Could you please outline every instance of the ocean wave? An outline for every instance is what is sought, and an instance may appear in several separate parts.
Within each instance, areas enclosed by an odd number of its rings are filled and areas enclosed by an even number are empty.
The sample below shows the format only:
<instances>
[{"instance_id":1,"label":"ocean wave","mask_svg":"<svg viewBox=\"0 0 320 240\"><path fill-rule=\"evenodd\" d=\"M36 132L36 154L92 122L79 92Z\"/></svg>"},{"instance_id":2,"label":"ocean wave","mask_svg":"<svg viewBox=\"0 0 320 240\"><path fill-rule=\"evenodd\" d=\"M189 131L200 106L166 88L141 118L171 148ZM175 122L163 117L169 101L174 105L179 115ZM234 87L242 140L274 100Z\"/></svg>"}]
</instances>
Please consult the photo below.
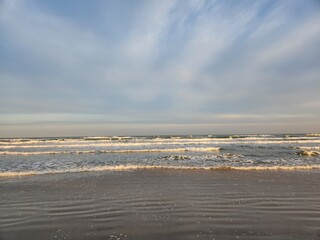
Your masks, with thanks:
<instances>
[{"instance_id":1,"label":"ocean wave","mask_svg":"<svg viewBox=\"0 0 320 240\"><path fill-rule=\"evenodd\" d=\"M61 170L39 171L14 171L0 172L0 177L18 177L38 175L53 174L73 173L90 172L115 171L120 171L143 170L206 170L239 171L266 171L273 170L271 171L279 170L283 171L306 170L311 170L320 169L320 165L310 165L288 166L210 166L206 167L198 166L178 166L156 165L118 165L116 166L106 166L88 167L74 168Z\"/></svg>"},{"instance_id":2,"label":"ocean wave","mask_svg":"<svg viewBox=\"0 0 320 240\"><path fill-rule=\"evenodd\" d=\"M306 156L312 156L312 157L316 156L320 156L320 152L318 151L307 150L303 150L298 152L297 151L297 155Z\"/></svg>"},{"instance_id":3,"label":"ocean wave","mask_svg":"<svg viewBox=\"0 0 320 240\"><path fill-rule=\"evenodd\" d=\"M315 137L320 137L320 133L309 133L311 134L306 134L306 136Z\"/></svg>"},{"instance_id":4,"label":"ocean wave","mask_svg":"<svg viewBox=\"0 0 320 240\"><path fill-rule=\"evenodd\" d=\"M13 144L17 145L30 144L35 144L39 143L43 144L48 143L62 143L66 142L71 143L76 142L80 143L97 142L124 142L133 141L133 142L137 141L141 142L146 141L168 142L181 141L200 141L210 139L209 137L194 138L190 137L177 137L173 136L153 137L149 136L143 137L133 137L127 136L123 137L113 136L111 137L93 137L71 138L54 138L24 139L18 138L20 139L0 139L0 144L9 144L13 145Z\"/></svg>"},{"instance_id":5,"label":"ocean wave","mask_svg":"<svg viewBox=\"0 0 320 240\"><path fill-rule=\"evenodd\" d=\"M313 134L309 134L301 135L303 134L289 135L231 135L213 135L179 136L135 136L137 137L129 136L113 136L79 137L71 137L49 138L0 138L0 144L25 144L48 143L75 142L96 142L105 141L109 142L146 141L187 141L218 140L257 140L307 140L318 139L320 138L320 134L315 133Z\"/></svg>"},{"instance_id":6,"label":"ocean wave","mask_svg":"<svg viewBox=\"0 0 320 240\"><path fill-rule=\"evenodd\" d=\"M84 141L80 139L66 139L62 138L60 139L2 139L0 140L0 144L20 145L25 145L38 144L53 143L74 142Z\"/></svg>"},{"instance_id":7,"label":"ocean wave","mask_svg":"<svg viewBox=\"0 0 320 240\"><path fill-rule=\"evenodd\" d=\"M18 144L12 143L0 144L0 149L15 149L22 148L20 149L52 148L72 148L111 147L136 147L159 146L184 146L188 145L190 146L205 145L209 146L216 145L224 145L249 146L253 148L275 145L275 144L285 146L289 144L291 145L296 144L312 144L316 145L320 144L320 139L293 140L288 141L279 139L252 140L236 139L232 140L228 139L192 139L194 140L187 139L158 141L154 140L132 141L123 142L101 141L75 141L45 142L41 142L30 144L24 144L20 143Z\"/></svg>"},{"instance_id":8,"label":"ocean wave","mask_svg":"<svg viewBox=\"0 0 320 240\"><path fill-rule=\"evenodd\" d=\"M210 160L225 159L223 160L234 159L239 159L244 157L243 155L230 153L223 153L225 154L206 155L195 156L189 155L169 155L160 157L160 159L171 160L190 160L195 161L202 160L206 160L206 161ZM243 160L243 159L240 161L244 162L248 163L248 162L252 163L252 161L250 160Z\"/></svg>"},{"instance_id":9,"label":"ocean wave","mask_svg":"<svg viewBox=\"0 0 320 240\"><path fill-rule=\"evenodd\" d=\"M200 158L197 156L192 156L194 157L183 155L171 155L167 156L161 157L161 159L170 160L192 160L196 158Z\"/></svg>"},{"instance_id":10,"label":"ocean wave","mask_svg":"<svg viewBox=\"0 0 320 240\"><path fill-rule=\"evenodd\" d=\"M70 144L46 144L38 145L40 144L34 145L0 145L0 149L8 149L23 148L27 149L38 148L67 148L88 147L136 147L155 146L182 145L212 145L212 142L206 141L203 141L199 142L173 142L175 143L169 142L137 142L115 143L110 142L104 143L88 143L74 144L76 143Z\"/></svg>"},{"instance_id":11,"label":"ocean wave","mask_svg":"<svg viewBox=\"0 0 320 240\"><path fill-rule=\"evenodd\" d=\"M134 137L128 136L122 136L124 137L118 136L113 136L109 137L105 136L100 136L102 137L96 136L98 137L83 137L83 140L89 141L93 141L110 140L114 141L129 140L134 139Z\"/></svg>"},{"instance_id":12,"label":"ocean wave","mask_svg":"<svg viewBox=\"0 0 320 240\"><path fill-rule=\"evenodd\" d=\"M70 151L51 151L29 152L20 152L6 151L0 152L0 155L40 155L61 154L88 154L119 153L137 153L168 152L216 152L220 150L220 148L218 147L213 147L193 148L189 147L187 148L180 148L150 149L133 149L111 150L92 150Z\"/></svg>"},{"instance_id":13,"label":"ocean wave","mask_svg":"<svg viewBox=\"0 0 320 240\"><path fill-rule=\"evenodd\" d=\"M224 153L226 154L221 154L217 155L217 158L227 159L236 158L240 158L244 157L243 155L228 153Z\"/></svg>"},{"instance_id":14,"label":"ocean wave","mask_svg":"<svg viewBox=\"0 0 320 240\"><path fill-rule=\"evenodd\" d=\"M77 140L67 140L63 141L57 140L37 141L21 142L0 142L0 147L13 146L33 146L31 145L40 146L50 146L51 143L53 147L55 146L80 145L94 145L99 144L116 145L139 144L144 145L149 144L149 145L172 144L189 144L196 143L203 144L207 143L224 142L234 142L229 139L213 139L207 138L191 139L169 138L167 139L135 139L124 141L119 141L105 140L107 139L101 140L85 140L81 139Z\"/></svg>"},{"instance_id":15,"label":"ocean wave","mask_svg":"<svg viewBox=\"0 0 320 240\"><path fill-rule=\"evenodd\" d=\"M320 150L320 146L301 146L296 148L299 148L297 149L310 150Z\"/></svg>"}]
</instances>

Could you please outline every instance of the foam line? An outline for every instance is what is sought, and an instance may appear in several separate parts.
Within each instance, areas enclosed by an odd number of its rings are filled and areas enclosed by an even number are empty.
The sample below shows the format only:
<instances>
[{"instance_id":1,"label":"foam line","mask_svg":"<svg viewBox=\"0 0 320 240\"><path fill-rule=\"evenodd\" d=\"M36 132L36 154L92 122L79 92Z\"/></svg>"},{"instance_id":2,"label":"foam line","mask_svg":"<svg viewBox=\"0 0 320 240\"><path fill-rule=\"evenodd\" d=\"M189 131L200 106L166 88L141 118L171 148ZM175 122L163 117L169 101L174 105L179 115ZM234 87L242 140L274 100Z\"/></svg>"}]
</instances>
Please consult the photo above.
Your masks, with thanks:
<instances>
[{"instance_id":1,"label":"foam line","mask_svg":"<svg viewBox=\"0 0 320 240\"><path fill-rule=\"evenodd\" d=\"M56 170L40 172L34 171L30 171L20 172L16 171L0 172L0 177L17 177L37 175L52 174L72 173L87 172L115 171L120 171L143 170L155 170L159 169L168 170L205 170L242 171L274 171L278 170L283 171L306 170L311 170L320 169L320 165L296 166L269 166L265 167L261 166L249 166L245 167L225 166L198 167L186 166L176 166L154 165L120 165L116 166L109 166L89 167L75 168L63 170Z\"/></svg>"},{"instance_id":2,"label":"foam line","mask_svg":"<svg viewBox=\"0 0 320 240\"><path fill-rule=\"evenodd\" d=\"M0 155L40 155L61 154L91 154L112 153L146 153L151 152L149 153L156 152L216 152L220 150L220 148L216 147L191 148L187 148L177 148L155 149L134 149L112 150L94 150L72 151L52 151L30 152L20 152L6 151L0 152Z\"/></svg>"}]
</instances>

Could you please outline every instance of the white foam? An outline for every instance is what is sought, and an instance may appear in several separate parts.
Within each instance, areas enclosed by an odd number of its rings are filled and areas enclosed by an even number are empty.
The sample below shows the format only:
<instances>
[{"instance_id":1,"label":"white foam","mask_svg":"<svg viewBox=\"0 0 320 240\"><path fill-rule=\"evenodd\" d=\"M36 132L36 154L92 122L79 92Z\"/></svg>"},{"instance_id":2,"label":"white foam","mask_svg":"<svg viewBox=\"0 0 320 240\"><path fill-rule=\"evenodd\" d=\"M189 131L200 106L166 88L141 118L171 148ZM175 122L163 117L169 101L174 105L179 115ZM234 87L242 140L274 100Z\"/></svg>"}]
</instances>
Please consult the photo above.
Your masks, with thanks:
<instances>
[{"instance_id":1,"label":"white foam","mask_svg":"<svg viewBox=\"0 0 320 240\"><path fill-rule=\"evenodd\" d=\"M0 152L0 155L39 155L60 154L89 154L110 153L133 153L164 152L215 152L219 151L220 148L216 147L212 147L194 148L189 147L187 148L180 148L150 149L133 149L111 150L92 150L70 151L51 151L29 152L22 152L6 151Z\"/></svg>"},{"instance_id":2,"label":"white foam","mask_svg":"<svg viewBox=\"0 0 320 240\"><path fill-rule=\"evenodd\" d=\"M15 177L30 176L35 175L44 174L44 173L33 171L17 172L19 171L8 171L6 172L0 172L0 177Z\"/></svg>"},{"instance_id":3,"label":"white foam","mask_svg":"<svg viewBox=\"0 0 320 240\"><path fill-rule=\"evenodd\" d=\"M310 133L312 134L307 134L307 136L316 137L320 137L320 133Z\"/></svg>"},{"instance_id":4,"label":"white foam","mask_svg":"<svg viewBox=\"0 0 320 240\"><path fill-rule=\"evenodd\" d=\"M71 139L63 140L34 140L18 142L10 142L0 143L0 149L25 148L55 148L57 147L66 148L87 147L85 146L96 147L117 147L142 146L179 145L210 145L233 144L251 144L255 145L278 144L294 144L307 143L320 144L320 138L309 137L299 138L298 137L292 138L271 138L252 137L248 138L237 138L233 139L227 138L209 138L185 139L181 138L173 139L135 139L127 141L98 140Z\"/></svg>"},{"instance_id":5,"label":"white foam","mask_svg":"<svg viewBox=\"0 0 320 240\"><path fill-rule=\"evenodd\" d=\"M318 151L307 150L303 150L296 153L299 155L306 156L310 156L314 157L316 156L320 156L320 152Z\"/></svg>"},{"instance_id":6,"label":"white foam","mask_svg":"<svg viewBox=\"0 0 320 240\"><path fill-rule=\"evenodd\" d=\"M99 142L99 143L95 142L91 143L71 144L44 144L38 145L40 144L34 145L0 145L0 149L4 149L25 148L67 148L88 147L137 147L142 146L140 147L149 146L156 146L181 145L203 145L212 143L207 141L203 141L201 142L174 142L176 143L168 142L124 142L126 143L109 142L103 143Z\"/></svg>"},{"instance_id":7,"label":"white foam","mask_svg":"<svg viewBox=\"0 0 320 240\"><path fill-rule=\"evenodd\" d=\"M320 150L320 146L316 146L308 147L304 146L302 147L298 147L299 149L308 150L316 150L314 151L319 150Z\"/></svg>"},{"instance_id":8,"label":"white foam","mask_svg":"<svg viewBox=\"0 0 320 240\"><path fill-rule=\"evenodd\" d=\"M224 153L226 154L220 154L216 157L226 159L236 158L245 157L243 155L228 153Z\"/></svg>"},{"instance_id":9,"label":"white foam","mask_svg":"<svg viewBox=\"0 0 320 240\"><path fill-rule=\"evenodd\" d=\"M236 167L238 166L214 166L204 167L182 166L176 166L154 165L120 165L116 166L105 166L89 167L75 168L63 170L55 170L39 172L35 171L30 171L20 172L16 171L0 172L0 177L16 177L37 175L52 174L71 173L90 172L113 171L120 171L143 170L155 170L159 169L168 170L220 170L251 171L266 171L270 170L273 171L278 170L283 171L306 170L311 170L320 169L320 165L296 166L245 166L247 167L242 166Z\"/></svg>"}]
</instances>

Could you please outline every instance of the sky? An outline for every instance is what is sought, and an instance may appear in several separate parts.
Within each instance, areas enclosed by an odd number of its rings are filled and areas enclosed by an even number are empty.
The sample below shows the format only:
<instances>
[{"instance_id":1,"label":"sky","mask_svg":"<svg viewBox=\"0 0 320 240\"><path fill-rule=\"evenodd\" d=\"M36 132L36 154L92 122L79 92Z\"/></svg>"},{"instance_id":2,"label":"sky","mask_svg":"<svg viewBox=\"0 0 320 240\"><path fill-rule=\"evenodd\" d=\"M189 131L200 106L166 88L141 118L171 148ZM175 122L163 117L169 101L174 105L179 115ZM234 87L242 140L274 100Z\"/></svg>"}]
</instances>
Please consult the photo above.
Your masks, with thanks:
<instances>
[{"instance_id":1,"label":"sky","mask_svg":"<svg viewBox=\"0 0 320 240\"><path fill-rule=\"evenodd\" d=\"M209 0L116 0L0 0L0 137L75 136L183 134L308 133L320 132L320 0L241 0Z\"/></svg>"}]
</instances>

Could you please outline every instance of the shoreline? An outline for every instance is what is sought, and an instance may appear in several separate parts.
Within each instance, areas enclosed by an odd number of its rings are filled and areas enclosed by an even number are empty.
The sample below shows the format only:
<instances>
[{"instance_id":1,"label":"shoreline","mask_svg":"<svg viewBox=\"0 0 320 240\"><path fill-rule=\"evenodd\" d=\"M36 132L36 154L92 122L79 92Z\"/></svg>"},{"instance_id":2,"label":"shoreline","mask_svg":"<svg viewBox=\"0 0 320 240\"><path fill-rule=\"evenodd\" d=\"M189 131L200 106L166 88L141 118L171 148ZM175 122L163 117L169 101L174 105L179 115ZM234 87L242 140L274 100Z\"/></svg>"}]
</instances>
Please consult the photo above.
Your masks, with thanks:
<instances>
[{"instance_id":1,"label":"shoreline","mask_svg":"<svg viewBox=\"0 0 320 240\"><path fill-rule=\"evenodd\" d=\"M75 169L59 170L52 170L48 172L26 171L25 172L19 171L14 171L0 172L0 180L8 178L25 177L40 176L60 174L66 174L89 173L109 172L134 171L149 171L157 170L178 171L286 171L284 172L291 171L320 171L320 165L282 166L214 166L202 167L184 166L180 166L146 165L117 165L115 166L104 166L80 168Z\"/></svg>"},{"instance_id":2,"label":"shoreline","mask_svg":"<svg viewBox=\"0 0 320 240\"><path fill-rule=\"evenodd\" d=\"M2 196L0 200L0 212L3 217L0 221L0 238L6 240L39 239L318 239L320 235L320 198L319 193L320 171L316 170L280 171L227 171L143 169L145 170L92 172L41 175L31 177L11 178L0 178L0 184Z\"/></svg>"}]
</instances>

